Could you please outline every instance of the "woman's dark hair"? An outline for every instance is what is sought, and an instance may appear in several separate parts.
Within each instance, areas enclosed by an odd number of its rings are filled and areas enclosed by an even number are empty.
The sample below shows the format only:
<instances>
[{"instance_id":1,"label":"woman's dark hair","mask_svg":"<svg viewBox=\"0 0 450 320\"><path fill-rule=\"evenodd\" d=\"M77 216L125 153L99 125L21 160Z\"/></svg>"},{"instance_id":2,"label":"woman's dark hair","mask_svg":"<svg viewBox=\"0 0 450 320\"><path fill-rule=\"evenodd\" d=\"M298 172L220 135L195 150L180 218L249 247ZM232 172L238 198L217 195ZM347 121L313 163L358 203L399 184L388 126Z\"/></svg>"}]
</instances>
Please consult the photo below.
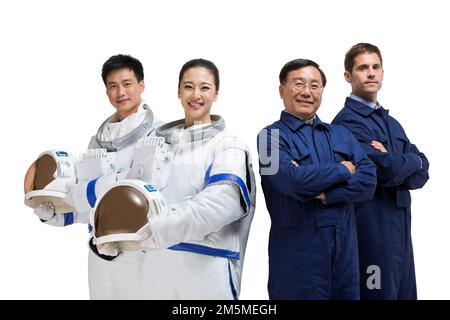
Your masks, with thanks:
<instances>
[{"instance_id":1,"label":"woman's dark hair","mask_svg":"<svg viewBox=\"0 0 450 320\"><path fill-rule=\"evenodd\" d=\"M219 89L220 83L219 72L215 64L211 61L199 58L200 59L193 59L185 63L182 67L180 71L179 76L178 88L180 88L182 78L183 78L185 72L189 69L197 67L201 67L205 68L211 72L214 77L214 81L217 92Z\"/></svg>"}]
</instances>

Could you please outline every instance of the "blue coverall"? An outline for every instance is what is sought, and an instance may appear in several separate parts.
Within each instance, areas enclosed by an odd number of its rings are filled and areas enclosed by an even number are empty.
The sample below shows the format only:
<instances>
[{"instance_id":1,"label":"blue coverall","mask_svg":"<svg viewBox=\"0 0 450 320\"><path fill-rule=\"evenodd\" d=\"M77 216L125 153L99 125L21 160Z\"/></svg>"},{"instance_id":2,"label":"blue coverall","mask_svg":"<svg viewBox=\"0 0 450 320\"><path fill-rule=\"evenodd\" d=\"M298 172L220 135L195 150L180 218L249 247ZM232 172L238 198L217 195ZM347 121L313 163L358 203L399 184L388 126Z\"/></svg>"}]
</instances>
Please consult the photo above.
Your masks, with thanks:
<instances>
[{"instance_id":1,"label":"blue coverall","mask_svg":"<svg viewBox=\"0 0 450 320\"><path fill-rule=\"evenodd\" d=\"M359 273L356 225L353 203L372 198L376 183L376 168L370 159L364 153L356 140L345 127L323 123L316 115L313 125L308 124L283 110L280 120L262 130L258 138L258 150L260 158L260 174L267 207L272 221L269 239L269 274L268 289L270 299L359 299ZM357 168L353 176L344 165L339 163L344 160L351 161ZM279 160L279 169L269 176L263 173L264 168L272 166ZM322 192L326 193L326 205L314 197ZM262 151L269 155L270 161L265 160Z\"/></svg>"},{"instance_id":2,"label":"blue coverall","mask_svg":"<svg viewBox=\"0 0 450 320\"><path fill-rule=\"evenodd\" d=\"M409 190L421 188L429 178L428 173L429 163L424 154L419 151L415 145L410 143L401 125L382 108L375 109L364 103L347 97L344 107L333 120L333 124L341 124L350 130L359 142L363 149L377 166L377 186L374 198L355 205L355 210L357 219L360 268L361 299L417 299L413 251L411 236L411 199ZM377 150L370 145L373 140L381 142L387 151L387 154ZM376 285L377 279L373 265L377 268L380 274L378 280L380 285Z\"/></svg>"}]
</instances>

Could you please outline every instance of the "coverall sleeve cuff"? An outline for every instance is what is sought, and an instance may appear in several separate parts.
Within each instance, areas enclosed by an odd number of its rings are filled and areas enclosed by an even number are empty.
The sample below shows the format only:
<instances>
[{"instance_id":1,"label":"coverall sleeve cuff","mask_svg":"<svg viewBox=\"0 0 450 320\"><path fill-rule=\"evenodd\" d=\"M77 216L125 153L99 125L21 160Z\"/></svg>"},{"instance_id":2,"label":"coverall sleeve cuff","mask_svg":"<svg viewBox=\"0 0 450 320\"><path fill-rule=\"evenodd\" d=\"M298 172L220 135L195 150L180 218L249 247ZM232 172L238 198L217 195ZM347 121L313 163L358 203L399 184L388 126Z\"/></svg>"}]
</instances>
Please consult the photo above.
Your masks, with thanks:
<instances>
[{"instance_id":1,"label":"coverall sleeve cuff","mask_svg":"<svg viewBox=\"0 0 450 320\"><path fill-rule=\"evenodd\" d=\"M419 171L422 167L422 159L421 161L420 156L414 153L408 153L408 158L416 164L416 167L415 165L416 170L413 172Z\"/></svg>"}]
</instances>

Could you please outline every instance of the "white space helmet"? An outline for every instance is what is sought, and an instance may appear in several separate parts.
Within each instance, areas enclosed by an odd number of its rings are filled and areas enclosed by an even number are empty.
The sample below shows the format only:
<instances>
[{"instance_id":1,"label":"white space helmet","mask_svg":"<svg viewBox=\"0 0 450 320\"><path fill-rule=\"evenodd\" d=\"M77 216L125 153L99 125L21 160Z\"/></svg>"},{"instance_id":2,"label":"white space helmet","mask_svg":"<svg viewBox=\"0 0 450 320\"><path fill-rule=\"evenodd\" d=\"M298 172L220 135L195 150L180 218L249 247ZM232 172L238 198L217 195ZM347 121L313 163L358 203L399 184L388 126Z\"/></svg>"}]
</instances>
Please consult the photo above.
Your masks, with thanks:
<instances>
[{"instance_id":1,"label":"white space helmet","mask_svg":"<svg viewBox=\"0 0 450 320\"><path fill-rule=\"evenodd\" d=\"M68 152L57 150L50 150L41 153L29 168L25 176L24 184L25 200L25 204L31 208L35 208L43 203L49 202L53 204L55 208L55 213L64 213L73 211L75 209L62 200L76 183L75 164L76 158Z\"/></svg>"},{"instance_id":2,"label":"white space helmet","mask_svg":"<svg viewBox=\"0 0 450 320\"><path fill-rule=\"evenodd\" d=\"M159 191L150 184L140 180L128 179L116 182L106 189L104 193L99 197L90 215L94 233L94 244L100 244L111 242L118 242L120 251L142 250L141 242L148 226L148 217L164 213L168 211L168 207L164 198Z\"/></svg>"}]
</instances>

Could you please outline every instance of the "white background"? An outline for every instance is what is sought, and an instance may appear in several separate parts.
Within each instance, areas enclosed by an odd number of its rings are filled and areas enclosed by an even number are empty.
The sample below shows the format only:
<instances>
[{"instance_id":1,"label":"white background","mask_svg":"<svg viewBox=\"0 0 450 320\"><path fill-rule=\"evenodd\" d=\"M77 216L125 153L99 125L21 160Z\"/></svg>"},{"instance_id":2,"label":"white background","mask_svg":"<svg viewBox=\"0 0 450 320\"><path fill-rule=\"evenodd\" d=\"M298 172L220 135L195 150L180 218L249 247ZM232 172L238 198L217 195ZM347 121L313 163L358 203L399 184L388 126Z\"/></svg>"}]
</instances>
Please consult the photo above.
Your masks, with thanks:
<instances>
[{"instance_id":1,"label":"white background","mask_svg":"<svg viewBox=\"0 0 450 320\"><path fill-rule=\"evenodd\" d=\"M159 118L165 122L183 117L182 109L176 95L178 71L186 60L201 57L215 61L221 72L220 96L212 111L225 117L228 129L243 138L252 150L254 167L257 172L256 136L261 128L277 119L282 108L278 93L278 73L285 62L295 58L309 58L319 63L329 79L319 113L322 120L330 122L343 105L350 88L343 78L344 53L356 42L370 42L379 46L384 57L385 80L378 99L403 125L409 137L430 159L430 180L424 189L412 192L413 236L419 299L450 299L450 239L450 211L448 207L448 160L449 56L448 31L450 27L445 1L316 1L195 1L81 1L1 1L0 8L0 94L1 130L0 275L0 299L88 299L87 266L87 227L83 225L55 228L42 224L23 203L23 177L28 167L38 154L46 149L61 148L78 155L83 152L99 125L113 110L108 101L100 75L102 63L110 56L119 53L132 54L144 64L146 89L144 95ZM266 287L268 270L267 244L270 222L257 174L258 191L257 208L249 239L242 283L241 299L268 299Z\"/></svg>"}]
</instances>

